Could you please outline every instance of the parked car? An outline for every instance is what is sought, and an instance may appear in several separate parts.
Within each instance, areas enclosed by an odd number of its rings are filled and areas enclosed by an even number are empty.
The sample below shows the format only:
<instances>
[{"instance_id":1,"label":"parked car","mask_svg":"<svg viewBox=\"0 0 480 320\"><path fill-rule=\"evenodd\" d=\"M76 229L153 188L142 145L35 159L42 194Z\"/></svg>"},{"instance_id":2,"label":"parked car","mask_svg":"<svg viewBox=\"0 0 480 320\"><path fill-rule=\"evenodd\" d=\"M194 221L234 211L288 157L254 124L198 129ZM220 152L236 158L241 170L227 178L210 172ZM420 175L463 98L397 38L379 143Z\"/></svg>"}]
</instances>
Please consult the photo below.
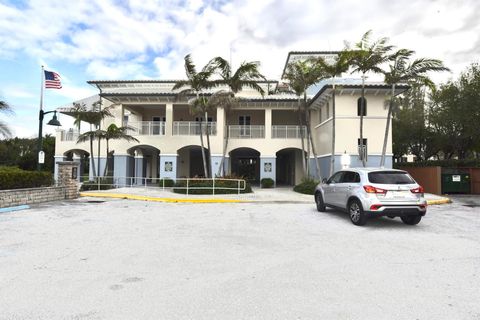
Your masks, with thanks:
<instances>
[{"instance_id":1,"label":"parked car","mask_svg":"<svg viewBox=\"0 0 480 320\"><path fill-rule=\"evenodd\" d=\"M317 185L314 196L318 212L323 212L329 207L347 211L353 224L361 226L365 224L369 218L387 216L392 218L399 217L405 224L412 225L418 224L426 213L427 203L424 197L424 190L407 172L400 170L377 168L351 168L336 172L328 179Z\"/></svg>"}]
</instances>

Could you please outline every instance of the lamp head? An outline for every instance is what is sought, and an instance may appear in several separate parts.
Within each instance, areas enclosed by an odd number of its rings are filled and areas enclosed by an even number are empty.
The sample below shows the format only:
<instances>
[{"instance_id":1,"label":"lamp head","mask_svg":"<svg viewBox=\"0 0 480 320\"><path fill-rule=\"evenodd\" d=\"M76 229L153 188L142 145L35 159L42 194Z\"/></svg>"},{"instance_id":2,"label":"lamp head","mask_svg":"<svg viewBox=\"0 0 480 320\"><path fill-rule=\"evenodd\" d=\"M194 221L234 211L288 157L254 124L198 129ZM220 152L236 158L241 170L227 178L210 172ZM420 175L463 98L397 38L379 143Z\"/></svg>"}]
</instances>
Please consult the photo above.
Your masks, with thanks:
<instances>
[{"instance_id":1,"label":"lamp head","mask_svg":"<svg viewBox=\"0 0 480 320\"><path fill-rule=\"evenodd\" d=\"M52 119L47 123L48 125L57 126L61 126L61 124L58 120L56 115L56 111L55 111Z\"/></svg>"}]
</instances>

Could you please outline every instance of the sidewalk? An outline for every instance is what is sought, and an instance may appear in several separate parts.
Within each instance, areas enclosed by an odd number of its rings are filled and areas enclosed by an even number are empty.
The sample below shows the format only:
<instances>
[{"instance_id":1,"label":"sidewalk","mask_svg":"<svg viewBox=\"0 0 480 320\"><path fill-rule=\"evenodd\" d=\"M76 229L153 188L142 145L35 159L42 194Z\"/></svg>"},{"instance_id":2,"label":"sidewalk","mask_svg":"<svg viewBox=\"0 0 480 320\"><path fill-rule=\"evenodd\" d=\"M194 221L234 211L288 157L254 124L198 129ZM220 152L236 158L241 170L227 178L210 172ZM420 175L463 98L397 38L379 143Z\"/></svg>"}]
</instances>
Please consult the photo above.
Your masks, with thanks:
<instances>
[{"instance_id":1,"label":"sidewalk","mask_svg":"<svg viewBox=\"0 0 480 320\"><path fill-rule=\"evenodd\" d=\"M302 194L295 192L289 187L280 187L269 189L253 188L253 193L241 194L201 195L187 195L175 193L167 189L137 187L139 188L122 188L106 190L82 192L79 194L83 197L90 197L113 198L163 202L222 203L251 202L274 203L314 203L313 196ZM448 198L432 194L424 194L427 200L429 205L443 204L452 202Z\"/></svg>"}]
</instances>

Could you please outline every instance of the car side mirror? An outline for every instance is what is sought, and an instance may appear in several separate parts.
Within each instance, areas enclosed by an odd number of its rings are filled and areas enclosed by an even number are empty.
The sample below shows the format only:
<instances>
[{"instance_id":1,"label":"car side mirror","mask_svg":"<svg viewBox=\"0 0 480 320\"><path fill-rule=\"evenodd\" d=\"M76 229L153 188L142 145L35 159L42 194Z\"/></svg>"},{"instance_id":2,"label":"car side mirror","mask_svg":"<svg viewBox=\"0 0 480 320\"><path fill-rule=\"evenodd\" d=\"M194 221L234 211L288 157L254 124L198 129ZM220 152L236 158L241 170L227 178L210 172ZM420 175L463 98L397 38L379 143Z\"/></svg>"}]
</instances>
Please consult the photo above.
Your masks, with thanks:
<instances>
[{"instance_id":1,"label":"car side mirror","mask_svg":"<svg viewBox=\"0 0 480 320\"><path fill-rule=\"evenodd\" d=\"M322 181L323 184L329 184L327 182L329 181L325 178L323 178Z\"/></svg>"}]
</instances>

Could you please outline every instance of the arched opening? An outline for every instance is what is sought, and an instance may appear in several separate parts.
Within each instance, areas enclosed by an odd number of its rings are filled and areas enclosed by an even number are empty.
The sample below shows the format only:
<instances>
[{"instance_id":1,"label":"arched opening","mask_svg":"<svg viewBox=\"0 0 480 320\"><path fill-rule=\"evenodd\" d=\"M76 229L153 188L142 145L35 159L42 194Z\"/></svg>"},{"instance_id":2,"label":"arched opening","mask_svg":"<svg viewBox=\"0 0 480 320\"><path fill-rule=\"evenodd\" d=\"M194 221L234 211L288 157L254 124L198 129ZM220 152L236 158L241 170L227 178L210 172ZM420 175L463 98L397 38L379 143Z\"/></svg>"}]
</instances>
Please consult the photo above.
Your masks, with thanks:
<instances>
[{"instance_id":1,"label":"arched opening","mask_svg":"<svg viewBox=\"0 0 480 320\"><path fill-rule=\"evenodd\" d=\"M139 178L145 178L147 183L159 177L159 159L160 151L158 148L148 145L139 145L131 148L126 151L132 156L129 165L127 169L127 176Z\"/></svg>"},{"instance_id":2,"label":"arched opening","mask_svg":"<svg viewBox=\"0 0 480 320\"><path fill-rule=\"evenodd\" d=\"M80 149L72 149L65 152L64 152L63 156L64 156L66 161L76 161L80 162L80 171L78 174L79 177L84 177L84 180L88 180L89 171L90 163L89 159L90 157L90 153L84 150Z\"/></svg>"},{"instance_id":3,"label":"arched opening","mask_svg":"<svg viewBox=\"0 0 480 320\"><path fill-rule=\"evenodd\" d=\"M277 186L290 186L295 185L301 182L302 172L302 150L297 148L288 148L280 150L276 153L276 182Z\"/></svg>"},{"instance_id":4,"label":"arched opening","mask_svg":"<svg viewBox=\"0 0 480 320\"><path fill-rule=\"evenodd\" d=\"M233 150L229 152L230 158L230 171L233 175L241 177L252 182L259 183L260 179L260 152L254 149L250 148L238 148Z\"/></svg>"},{"instance_id":5,"label":"arched opening","mask_svg":"<svg viewBox=\"0 0 480 320\"><path fill-rule=\"evenodd\" d=\"M204 177L204 167L201 149L201 146L194 145L190 145L177 150L178 157L177 168L177 175L179 178L196 177ZM205 154L206 159L208 164L209 153L208 149L204 148ZM207 163L207 169L209 173L209 176L211 176L210 172L211 170Z\"/></svg>"}]
</instances>

